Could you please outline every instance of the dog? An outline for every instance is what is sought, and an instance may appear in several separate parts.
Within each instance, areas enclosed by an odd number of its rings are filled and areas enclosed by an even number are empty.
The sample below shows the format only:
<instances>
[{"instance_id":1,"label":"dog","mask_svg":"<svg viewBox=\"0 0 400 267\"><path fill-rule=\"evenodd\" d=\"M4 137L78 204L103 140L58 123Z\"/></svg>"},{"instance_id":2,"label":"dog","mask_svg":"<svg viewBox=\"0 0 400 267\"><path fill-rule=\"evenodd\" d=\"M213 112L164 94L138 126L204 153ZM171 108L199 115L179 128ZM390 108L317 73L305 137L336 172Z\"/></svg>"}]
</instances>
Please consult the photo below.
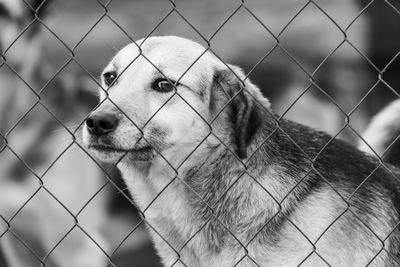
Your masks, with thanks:
<instances>
[{"instance_id":1,"label":"dog","mask_svg":"<svg viewBox=\"0 0 400 267\"><path fill-rule=\"evenodd\" d=\"M381 165L377 159L340 140L297 123L275 116L269 102L239 67L226 64L214 54L193 41L171 35L142 39L123 48L103 70L99 106L87 119L82 133L84 145L93 156L101 161L117 164L128 187L145 221L164 266L398 266L400 262L400 231L397 226L400 220L399 170L390 165Z\"/></svg>"}]
</instances>

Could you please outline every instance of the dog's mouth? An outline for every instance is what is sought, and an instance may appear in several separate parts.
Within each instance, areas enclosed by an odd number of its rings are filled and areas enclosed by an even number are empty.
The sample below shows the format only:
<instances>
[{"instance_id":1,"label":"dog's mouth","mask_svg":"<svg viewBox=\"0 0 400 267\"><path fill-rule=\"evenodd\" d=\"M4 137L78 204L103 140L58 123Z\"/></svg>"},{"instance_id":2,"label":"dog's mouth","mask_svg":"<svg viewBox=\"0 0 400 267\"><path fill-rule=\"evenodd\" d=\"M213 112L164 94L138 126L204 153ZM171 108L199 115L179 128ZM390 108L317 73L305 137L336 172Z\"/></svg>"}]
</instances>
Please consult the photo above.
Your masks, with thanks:
<instances>
[{"instance_id":1,"label":"dog's mouth","mask_svg":"<svg viewBox=\"0 0 400 267\"><path fill-rule=\"evenodd\" d=\"M96 150L100 152L113 153L122 153L120 154L129 153L144 153L149 152L153 150L151 146L137 147L138 148L135 147L131 149L125 149L114 146L108 145L93 144L88 146L90 147L88 148Z\"/></svg>"},{"instance_id":2,"label":"dog's mouth","mask_svg":"<svg viewBox=\"0 0 400 267\"><path fill-rule=\"evenodd\" d=\"M92 156L101 162L114 164L115 163L123 162L142 161L151 161L159 155L160 146L157 144L157 140L153 140L147 141L148 140L143 138L139 138L134 142L126 142L122 144L112 136L105 135L103 136L96 136L92 135L87 131L83 133L83 142L85 147ZM131 139L137 139L132 137Z\"/></svg>"},{"instance_id":3,"label":"dog's mouth","mask_svg":"<svg viewBox=\"0 0 400 267\"><path fill-rule=\"evenodd\" d=\"M141 147L136 147L129 149L121 148L117 146L100 144L92 144L87 147L94 153L95 157L101 161L111 163L116 163L122 161L149 161L153 159L157 154L155 150L149 145Z\"/></svg>"}]
</instances>

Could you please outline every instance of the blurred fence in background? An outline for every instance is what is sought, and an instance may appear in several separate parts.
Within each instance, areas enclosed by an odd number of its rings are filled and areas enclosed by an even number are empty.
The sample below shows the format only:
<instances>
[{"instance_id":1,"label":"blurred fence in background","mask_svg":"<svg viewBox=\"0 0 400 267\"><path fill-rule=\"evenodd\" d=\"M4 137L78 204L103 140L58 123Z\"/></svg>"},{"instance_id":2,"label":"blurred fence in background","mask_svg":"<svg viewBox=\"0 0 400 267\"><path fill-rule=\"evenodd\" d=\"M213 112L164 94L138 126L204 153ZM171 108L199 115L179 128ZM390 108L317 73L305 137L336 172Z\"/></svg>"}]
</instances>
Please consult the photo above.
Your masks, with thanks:
<instances>
[{"instance_id":1,"label":"blurred fence in background","mask_svg":"<svg viewBox=\"0 0 400 267\"><path fill-rule=\"evenodd\" d=\"M150 35L177 35L192 39L209 48L226 61L244 67L251 79L271 101L274 109L285 117L331 133L349 141L358 139L346 125L360 132L367 124L371 116L389 101L398 97L400 63L398 56L400 49L400 2L385 0L352 0L276 1L268 0L230 1L226 0L180 1L157 0L67 1L0 0L0 86L1 90L0 105L0 239L3 251L12 266L102 266L97 263L84 263L87 256L102 258L112 266L156 266L159 262L152 249L139 215L135 212L128 193L113 166L100 166L89 157L79 143L80 127L87 116L97 103L98 76L110 58L127 43Z\"/></svg>"}]
</instances>

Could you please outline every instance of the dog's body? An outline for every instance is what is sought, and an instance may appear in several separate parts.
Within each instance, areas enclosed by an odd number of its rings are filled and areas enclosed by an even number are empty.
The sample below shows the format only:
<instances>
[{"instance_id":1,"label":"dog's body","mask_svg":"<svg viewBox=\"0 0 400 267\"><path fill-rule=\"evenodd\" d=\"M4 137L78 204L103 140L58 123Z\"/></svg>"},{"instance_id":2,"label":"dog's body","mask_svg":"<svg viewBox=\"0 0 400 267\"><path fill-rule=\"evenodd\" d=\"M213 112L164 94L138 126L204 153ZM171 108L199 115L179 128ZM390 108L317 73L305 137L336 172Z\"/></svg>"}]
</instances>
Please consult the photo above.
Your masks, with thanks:
<instances>
[{"instance_id":1,"label":"dog's body","mask_svg":"<svg viewBox=\"0 0 400 267\"><path fill-rule=\"evenodd\" d=\"M178 37L152 37L144 41L138 41L140 50L134 43L123 49L106 68L103 75L103 83L108 92L101 91L103 102L88 120L83 136L89 151L103 161L116 162L138 206L143 213L157 249L165 266L219 266L366 266L398 266L400 262L400 231L396 228L400 212L400 183L396 180L400 172L393 167L380 166L379 161L366 155L349 145L301 125L282 119L278 122L269 108L269 103L239 69L233 66L227 66L196 43Z\"/></svg>"}]
</instances>

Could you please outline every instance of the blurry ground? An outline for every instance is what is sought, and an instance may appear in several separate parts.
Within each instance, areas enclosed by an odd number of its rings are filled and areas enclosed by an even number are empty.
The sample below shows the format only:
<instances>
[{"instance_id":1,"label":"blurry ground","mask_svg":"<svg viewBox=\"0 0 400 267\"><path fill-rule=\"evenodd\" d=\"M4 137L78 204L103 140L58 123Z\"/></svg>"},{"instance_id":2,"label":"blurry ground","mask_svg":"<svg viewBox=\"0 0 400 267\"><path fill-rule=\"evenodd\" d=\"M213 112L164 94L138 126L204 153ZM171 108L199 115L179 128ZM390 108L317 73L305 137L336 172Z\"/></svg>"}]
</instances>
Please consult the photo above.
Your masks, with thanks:
<instances>
[{"instance_id":1,"label":"blurry ground","mask_svg":"<svg viewBox=\"0 0 400 267\"><path fill-rule=\"evenodd\" d=\"M279 1L265 0L246 1L246 6L253 14L241 7L220 30L219 28L240 5L239 1L216 0L188 1L175 1L178 11L207 39L211 38L211 49L228 62L241 66L249 73L252 80L271 101L275 110L286 117L295 120L336 135L346 121L342 111L349 113L350 125L360 132L369 121L370 116L396 95L392 92L398 90L399 80L395 74L399 64L396 58L384 74L394 91L378 81L378 71L365 59L364 54L379 62L380 69L387 65L400 49L397 36L379 34L383 28L391 32L398 32L400 23L399 18L393 8L384 3L374 3L364 12L360 13L368 1L331 0L317 0L317 6L304 0L283 0ZM97 1L55 0L49 8L49 15L45 21L49 29L43 29L43 42L42 61L49 65L44 69L48 79L56 75L55 81L63 80L63 84L73 83L82 77L92 76L97 79L103 67L116 52L131 41L127 34L135 40L151 35L177 35L189 38L206 45L202 37L174 11L154 30L155 26L172 10L171 2L164 0L114 0L107 8L107 14ZM141 226L122 244L113 257L116 267L160 266L158 258L154 253L145 229ZM115 190L111 193L113 201L110 207L112 219L107 228L107 235L115 248L140 220L134 208ZM94 94L83 101L90 109L96 105L96 83L89 79L85 84L85 90ZM358 137L345 128L340 137L354 142ZM275 48L275 39L268 31L279 37L279 42L285 49ZM7 53L18 53L18 41ZM359 103L373 86L380 89L375 90ZM347 40L351 43L343 42L345 36L338 26L346 30ZM71 53L79 63L71 62L64 66L71 58ZM74 119L80 123L86 114L82 114ZM313 75L316 84L311 84L309 74ZM46 84L44 80L35 85L39 88ZM377 14L387 14L377 21ZM358 108L353 113L353 108L359 104ZM264 60L257 64L265 56Z\"/></svg>"}]
</instances>

